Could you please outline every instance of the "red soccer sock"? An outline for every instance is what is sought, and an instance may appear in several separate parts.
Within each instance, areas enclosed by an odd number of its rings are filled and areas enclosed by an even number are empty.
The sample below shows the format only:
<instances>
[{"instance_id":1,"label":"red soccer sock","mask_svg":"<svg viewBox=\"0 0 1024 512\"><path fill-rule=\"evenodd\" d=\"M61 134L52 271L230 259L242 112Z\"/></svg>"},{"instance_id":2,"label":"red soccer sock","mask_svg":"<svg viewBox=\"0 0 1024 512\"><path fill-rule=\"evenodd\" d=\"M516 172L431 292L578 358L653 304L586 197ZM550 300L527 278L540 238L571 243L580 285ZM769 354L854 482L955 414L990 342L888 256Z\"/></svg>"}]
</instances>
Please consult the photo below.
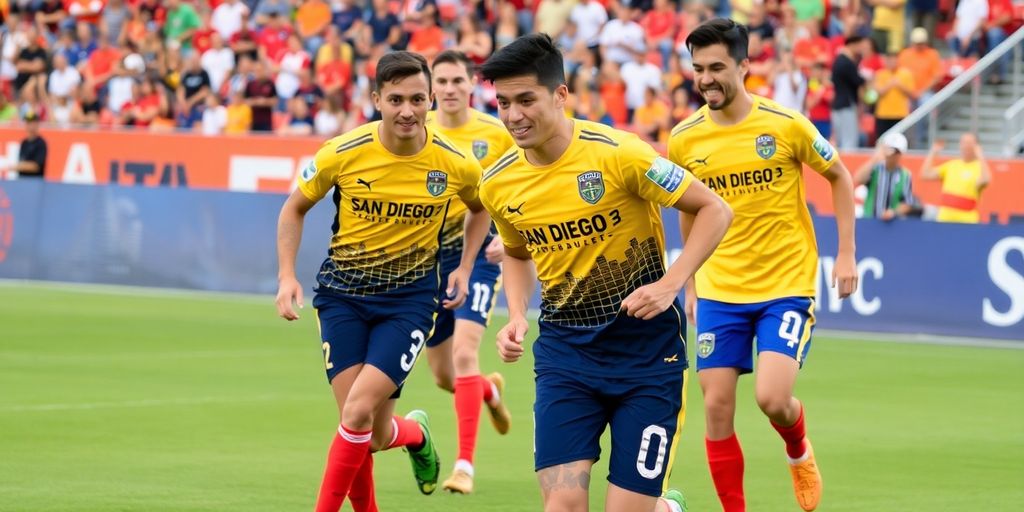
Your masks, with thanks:
<instances>
[{"instance_id":1,"label":"red soccer sock","mask_svg":"<svg viewBox=\"0 0 1024 512\"><path fill-rule=\"evenodd\" d=\"M368 453L363 463L355 477L348 495L352 506L355 512L378 512L375 495L373 476L373 457L372 453Z\"/></svg>"},{"instance_id":2,"label":"red soccer sock","mask_svg":"<svg viewBox=\"0 0 1024 512\"><path fill-rule=\"evenodd\" d=\"M316 512L337 512L341 506L369 452L371 435L370 431L363 432L351 431L340 425L328 454L327 463L318 500L315 508Z\"/></svg>"},{"instance_id":3,"label":"red soccer sock","mask_svg":"<svg viewBox=\"0 0 1024 512\"><path fill-rule=\"evenodd\" d=\"M724 512L745 512L745 499L743 489L743 482L744 462L742 450L735 432L732 436L721 440L714 440L706 439L706 449L711 475Z\"/></svg>"},{"instance_id":4,"label":"red soccer sock","mask_svg":"<svg viewBox=\"0 0 1024 512\"><path fill-rule=\"evenodd\" d=\"M478 375L469 376L456 378L455 387L455 408L458 421L458 436L459 444L458 459L472 463L477 439L479 422L484 392L482 383L490 387L490 382Z\"/></svg>"},{"instance_id":5,"label":"red soccer sock","mask_svg":"<svg viewBox=\"0 0 1024 512\"><path fill-rule=\"evenodd\" d=\"M481 388L482 392L482 398L483 402L490 404L493 399L495 398L496 390L494 386L491 381L479 375L475 378L479 379L479 384ZM498 397L499 399L502 397Z\"/></svg>"},{"instance_id":6,"label":"red soccer sock","mask_svg":"<svg viewBox=\"0 0 1024 512\"><path fill-rule=\"evenodd\" d=\"M423 432L418 422L397 416L393 416L392 421L393 434L391 443L386 447L389 449L405 446L414 451L422 447L424 440Z\"/></svg>"},{"instance_id":7,"label":"red soccer sock","mask_svg":"<svg viewBox=\"0 0 1024 512\"><path fill-rule=\"evenodd\" d=\"M804 409L801 403L799 417L793 425L786 427L771 422L772 425L786 443L786 451L788 456L792 459L798 459L806 453L805 439L806 435L804 416Z\"/></svg>"}]
</instances>

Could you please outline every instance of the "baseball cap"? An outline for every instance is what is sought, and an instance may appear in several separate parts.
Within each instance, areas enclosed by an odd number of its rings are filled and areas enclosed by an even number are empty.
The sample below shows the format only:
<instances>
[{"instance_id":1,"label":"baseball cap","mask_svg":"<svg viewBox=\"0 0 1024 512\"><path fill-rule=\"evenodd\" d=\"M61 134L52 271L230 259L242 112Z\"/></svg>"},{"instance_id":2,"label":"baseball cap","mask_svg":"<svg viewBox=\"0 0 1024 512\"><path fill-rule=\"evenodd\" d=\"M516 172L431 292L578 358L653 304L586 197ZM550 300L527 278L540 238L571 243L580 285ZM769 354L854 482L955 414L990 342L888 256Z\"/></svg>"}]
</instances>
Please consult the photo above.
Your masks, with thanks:
<instances>
[{"instance_id":1,"label":"baseball cap","mask_svg":"<svg viewBox=\"0 0 1024 512\"><path fill-rule=\"evenodd\" d=\"M905 136L900 133L889 133L883 138L882 143L887 149L886 154L891 155L893 150L899 151L902 154L906 154L908 147L908 142Z\"/></svg>"},{"instance_id":2,"label":"baseball cap","mask_svg":"<svg viewBox=\"0 0 1024 512\"><path fill-rule=\"evenodd\" d=\"M929 35L927 30L922 27L916 27L911 31L910 38L910 42L913 44L917 44L928 43L929 39Z\"/></svg>"}]
</instances>

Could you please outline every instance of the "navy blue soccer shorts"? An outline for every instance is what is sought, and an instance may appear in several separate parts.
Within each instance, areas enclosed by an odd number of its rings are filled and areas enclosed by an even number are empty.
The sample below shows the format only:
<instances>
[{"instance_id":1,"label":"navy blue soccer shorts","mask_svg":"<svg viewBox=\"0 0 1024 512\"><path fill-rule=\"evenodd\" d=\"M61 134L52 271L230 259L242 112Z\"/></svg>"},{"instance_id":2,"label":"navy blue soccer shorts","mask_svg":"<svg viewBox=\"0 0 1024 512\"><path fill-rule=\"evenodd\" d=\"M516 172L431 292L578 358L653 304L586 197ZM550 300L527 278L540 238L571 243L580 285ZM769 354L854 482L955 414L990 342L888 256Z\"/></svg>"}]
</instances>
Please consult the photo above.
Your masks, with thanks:
<instances>
[{"instance_id":1,"label":"navy blue soccer shorts","mask_svg":"<svg viewBox=\"0 0 1024 512\"><path fill-rule=\"evenodd\" d=\"M477 255L468 285L468 294L465 301L459 308L452 310L444 308L442 302L438 303L434 334L427 342L427 347L436 347L453 336L456 320L469 320L487 327L490 317L490 313L497 299L500 286L501 269L500 265L488 262L485 255L486 243ZM458 257L449 257L444 259L442 272L440 296L445 298L449 274L457 268L460 261Z\"/></svg>"},{"instance_id":2,"label":"navy blue soccer shorts","mask_svg":"<svg viewBox=\"0 0 1024 512\"><path fill-rule=\"evenodd\" d=\"M413 296L374 296L358 297L329 293L317 293L313 300L320 330L325 368L328 381L347 368L360 363L372 365L388 375L400 390L416 361L431 333L436 299L431 291ZM393 398L400 394L397 390Z\"/></svg>"},{"instance_id":3,"label":"navy blue soccer shorts","mask_svg":"<svg viewBox=\"0 0 1024 512\"><path fill-rule=\"evenodd\" d=\"M759 354L764 351L777 352L793 358L802 366L806 359L811 343L811 337L815 323L813 299L808 297L788 297L757 303L743 304L729 303L699 298L696 307L696 366L698 371L708 368L738 368L741 373L751 373L754 366L754 349Z\"/></svg>"},{"instance_id":4,"label":"navy blue soccer shorts","mask_svg":"<svg viewBox=\"0 0 1024 512\"><path fill-rule=\"evenodd\" d=\"M649 496L660 496L673 464L677 444L685 413L684 386L686 372L639 377L612 378L562 370L538 370L536 375L535 428L535 471L578 460L598 460L601 454L600 438L607 424L611 430L611 450L608 481L621 488Z\"/></svg>"}]
</instances>

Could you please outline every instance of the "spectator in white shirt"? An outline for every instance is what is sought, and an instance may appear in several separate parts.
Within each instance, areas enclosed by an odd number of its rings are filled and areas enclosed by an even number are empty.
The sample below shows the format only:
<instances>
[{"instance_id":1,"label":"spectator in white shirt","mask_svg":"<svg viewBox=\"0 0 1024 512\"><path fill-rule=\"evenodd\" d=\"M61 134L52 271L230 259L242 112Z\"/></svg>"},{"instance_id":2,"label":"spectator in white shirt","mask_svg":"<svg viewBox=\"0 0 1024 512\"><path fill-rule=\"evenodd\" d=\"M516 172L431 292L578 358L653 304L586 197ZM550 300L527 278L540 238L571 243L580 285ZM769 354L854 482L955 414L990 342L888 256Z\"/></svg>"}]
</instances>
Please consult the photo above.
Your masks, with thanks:
<instances>
[{"instance_id":1,"label":"spectator in white shirt","mask_svg":"<svg viewBox=\"0 0 1024 512\"><path fill-rule=\"evenodd\" d=\"M780 66L776 68L773 87L774 91L774 100L781 105L802 113L807 90L807 82L802 72L795 66L793 53L788 51L781 54Z\"/></svg>"},{"instance_id":2,"label":"spectator in white shirt","mask_svg":"<svg viewBox=\"0 0 1024 512\"><path fill-rule=\"evenodd\" d=\"M218 135L223 134L227 123L227 110L221 103L219 97L215 94L211 94L206 97L206 107L202 114L201 125L201 131L203 135Z\"/></svg>"},{"instance_id":3,"label":"spectator in white shirt","mask_svg":"<svg viewBox=\"0 0 1024 512\"><path fill-rule=\"evenodd\" d=\"M599 37L602 26L608 21L608 16L604 7L595 0L580 0L573 9L570 14L570 18L576 26L577 36L577 42L582 41L589 48L596 48L599 44Z\"/></svg>"},{"instance_id":4,"label":"spectator in white shirt","mask_svg":"<svg viewBox=\"0 0 1024 512\"><path fill-rule=\"evenodd\" d=\"M626 87L625 97L628 114L628 122L632 122L634 111L645 103L645 95L648 87L658 91L662 90L662 73L659 67L647 61L645 49L633 50L633 60L622 65L620 73Z\"/></svg>"},{"instance_id":5,"label":"spectator in white shirt","mask_svg":"<svg viewBox=\"0 0 1024 512\"><path fill-rule=\"evenodd\" d=\"M634 11L629 6L619 2L615 8L616 18L606 23L602 28L599 39L602 58L611 60L621 65L632 60L632 52L643 49L645 45L644 29L634 20Z\"/></svg>"},{"instance_id":6,"label":"spectator in white shirt","mask_svg":"<svg viewBox=\"0 0 1024 512\"><path fill-rule=\"evenodd\" d=\"M244 20L249 13L248 7L242 2L238 0L226 0L215 8L212 13L211 24L214 29L218 33L226 40L230 39L232 35L241 30Z\"/></svg>"},{"instance_id":7,"label":"spectator in white shirt","mask_svg":"<svg viewBox=\"0 0 1024 512\"><path fill-rule=\"evenodd\" d=\"M947 36L950 47L956 55L963 57L974 55L979 55L980 40L983 35L984 29L983 22L988 18L988 0L961 0L955 11L955 19L953 28Z\"/></svg>"},{"instance_id":8,"label":"spectator in white shirt","mask_svg":"<svg viewBox=\"0 0 1024 512\"><path fill-rule=\"evenodd\" d=\"M210 79L211 85L211 90L216 93L220 93L222 85L235 67L235 56L232 50L224 45L224 40L219 33L214 32L211 36L211 48L205 51L201 57L201 66L207 73Z\"/></svg>"},{"instance_id":9,"label":"spectator in white shirt","mask_svg":"<svg viewBox=\"0 0 1024 512\"><path fill-rule=\"evenodd\" d=\"M81 82L81 75L76 69L68 65L68 61L65 55L61 51L54 54L53 64L54 68L49 75L48 86L48 91L50 96L56 98L65 98L71 96Z\"/></svg>"}]
</instances>

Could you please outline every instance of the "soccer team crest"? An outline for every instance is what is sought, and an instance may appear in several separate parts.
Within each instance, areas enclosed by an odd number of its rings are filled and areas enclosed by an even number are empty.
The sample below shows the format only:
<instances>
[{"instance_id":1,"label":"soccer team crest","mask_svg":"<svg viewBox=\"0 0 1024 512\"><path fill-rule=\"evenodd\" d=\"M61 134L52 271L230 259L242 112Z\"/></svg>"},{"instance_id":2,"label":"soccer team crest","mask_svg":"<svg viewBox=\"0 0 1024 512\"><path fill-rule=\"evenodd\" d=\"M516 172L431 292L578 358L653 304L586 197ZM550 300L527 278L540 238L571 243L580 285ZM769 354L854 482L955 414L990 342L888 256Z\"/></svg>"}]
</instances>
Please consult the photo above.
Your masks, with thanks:
<instances>
[{"instance_id":1,"label":"soccer team crest","mask_svg":"<svg viewBox=\"0 0 1024 512\"><path fill-rule=\"evenodd\" d=\"M472 144L472 150L474 155L478 160L482 160L487 154L489 149L488 144L486 140L474 140Z\"/></svg>"},{"instance_id":2,"label":"soccer team crest","mask_svg":"<svg viewBox=\"0 0 1024 512\"><path fill-rule=\"evenodd\" d=\"M605 190L602 174L600 171L589 171L578 175L578 190L580 195L583 200L590 204L595 204L603 197Z\"/></svg>"},{"instance_id":3,"label":"soccer team crest","mask_svg":"<svg viewBox=\"0 0 1024 512\"><path fill-rule=\"evenodd\" d=\"M756 138L755 142L757 154L764 159L770 159L776 152L776 141L773 135L763 134Z\"/></svg>"},{"instance_id":4,"label":"soccer team crest","mask_svg":"<svg viewBox=\"0 0 1024 512\"><path fill-rule=\"evenodd\" d=\"M706 358L712 354L715 348L715 333L701 333L698 337L696 352L700 358Z\"/></svg>"},{"instance_id":5,"label":"soccer team crest","mask_svg":"<svg viewBox=\"0 0 1024 512\"><path fill-rule=\"evenodd\" d=\"M426 185L427 191L434 197L440 196L447 189L447 173L439 170L433 170L428 172L427 176Z\"/></svg>"}]
</instances>

